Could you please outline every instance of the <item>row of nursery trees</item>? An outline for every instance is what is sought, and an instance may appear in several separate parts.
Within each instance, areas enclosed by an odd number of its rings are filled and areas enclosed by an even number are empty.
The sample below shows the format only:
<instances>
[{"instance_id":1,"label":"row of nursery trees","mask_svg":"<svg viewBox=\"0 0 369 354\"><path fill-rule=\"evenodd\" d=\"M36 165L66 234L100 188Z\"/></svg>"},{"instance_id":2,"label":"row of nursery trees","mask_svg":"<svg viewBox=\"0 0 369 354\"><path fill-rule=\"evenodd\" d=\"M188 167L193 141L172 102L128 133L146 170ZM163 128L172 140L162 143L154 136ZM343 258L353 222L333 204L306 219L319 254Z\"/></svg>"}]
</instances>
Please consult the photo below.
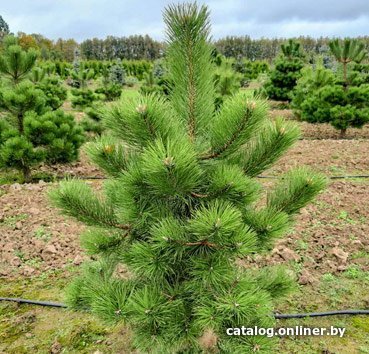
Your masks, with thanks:
<instances>
[{"instance_id":1,"label":"row of nursery trees","mask_svg":"<svg viewBox=\"0 0 369 354\"><path fill-rule=\"evenodd\" d=\"M95 91L88 90L88 81L94 77L93 69L86 68L77 57L73 65L73 69L69 71L68 82L73 88L71 101L73 107L84 109L90 107L86 111L87 115L78 125L75 121L73 115L65 113L61 108L67 97L67 90L60 76L53 70L46 66L44 62L37 62L38 54L35 50L23 50L19 43L19 38L8 36L3 39L3 48L0 58L0 168L11 168L19 170L23 175L23 180L27 182L31 181L31 168L43 163L50 164L70 162L78 158L78 150L86 138L85 132L102 133L102 127L99 121L98 106L93 103L113 100L119 98L124 84L126 85L124 67L118 64L103 68L101 84Z\"/></svg>"},{"instance_id":2,"label":"row of nursery trees","mask_svg":"<svg viewBox=\"0 0 369 354\"><path fill-rule=\"evenodd\" d=\"M68 289L68 303L72 308L90 311L109 323L124 323L133 330L133 350L144 353L221 353L274 352L274 339L255 336L227 336L227 327L270 327L274 325L273 303L292 289L294 282L286 270L270 266L264 269L240 268L236 259L267 250L291 228L296 214L324 188L326 179L304 167L291 170L264 194L263 187L255 177L276 162L299 137L299 130L295 124L278 119L272 122L268 118L266 101L240 91L218 104L214 81L218 68L212 57L212 48L209 42L210 29L208 7L193 4L168 6L163 16L167 27L167 76L172 86L168 95L146 94L130 100L124 99L104 109L103 118L110 134L89 145L88 152L91 159L106 172L108 177L99 193L82 181L75 180L62 182L50 195L54 203L67 215L74 217L90 227L82 236L82 246L94 260L85 264L81 274ZM126 269L125 276L117 270Z\"/></svg>"},{"instance_id":3,"label":"row of nursery trees","mask_svg":"<svg viewBox=\"0 0 369 354\"><path fill-rule=\"evenodd\" d=\"M84 139L80 127L87 132L102 134L103 129L101 109L104 101L112 101L120 98L124 85L133 86L139 82L136 77L129 75L133 73L141 79L140 92L144 94L157 93L168 99L173 83L170 73L168 59L161 59L152 63L142 61L122 62L81 61L78 49L74 52L74 64L41 62L36 65L36 54L34 50L23 51L19 44L19 39L11 36L4 39L0 67L2 78L0 90L0 108L4 117L1 121L1 157L0 166L17 168L22 171L26 181L30 180L30 167L42 163L68 162L76 158L78 149ZM340 67L326 62L318 62L313 65L305 65L305 57L298 42L290 41L281 46L281 55L276 59L272 72L266 62L251 62L241 58L233 59L225 58L215 50L211 51L210 59L216 69L213 73L213 83L215 87L215 107L219 110L225 99L237 93L240 87L245 86L261 74L270 74L264 89L269 98L290 101L295 113L300 119L315 123L330 122L344 136L348 127L362 127L369 119L369 64L361 64L365 58L364 44L353 40L346 40L342 43L337 40L330 42L331 51ZM71 106L86 111L86 116L78 127L73 118L59 110L67 96L67 91L60 81L67 78L67 82L72 88ZM72 134L78 136L74 142L67 142L68 136L61 132L49 132L64 124L73 125ZM35 137L34 128L43 118L45 127L36 128L44 132L42 137ZM93 90L87 85L91 79L99 82L98 87ZM58 115L58 121L53 129L46 121L52 120Z\"/></svg>"},{"instance_id":4,"label":"row of nursery trees","mask_svg":"<svg viewBox=\"0 0 369 354\"><path fill-rule=\"evenodd\" d=\"M136 85L139 79L144 80L140 90L144 94L155 93L168 97L172 81L168 76L167 61L162 59L153 63L142 61L108 62L80 60L79 50L75 50L73 63L37 61L38 54L34 49L23 50L19 43L19 38L8 36L3 39L0 67L1 78L0 85L0 110L1 114L0 129L0 168L16 168L22 172L24 181L31 181L31 168L42 163L63 163L75 160L78 155L78 149L85 139L82 129L86 132L100 135L103 131L101 120L101 111L104 101L112 101L120 98L123 87ZM236 61L225 58L213 51L211 57L217 68L213 76L213 81L216 87L215 107L220 107L225 97L232 95L243 85L269 69L265 62L251 62L240 59ZM86 115L78 125L75 122L71 114L65 114L60 108L68 96L63 80L71 86L71 99L72 107L85 111ZM99 84L93 91L88 83L93 80Z\"/></svg>"},{"instance_id":5,"label":"row of nursery trees","mask_svg":"<svg viewBox=\"0 0 369 354\"><path fill-rule=\"evenodd\" d=\"M304 54L301 49L300 44L291 40L281 47L281 54L274 63L274 68L270 73L270 77L264 88L268 97L276 100L289 101L295 112L296 116L302 120L313 123L329 123L340 131L341 137L345 137L348 127L361 127L369 121L369 64L363 62L367 57L367 52L363 43L357 40L347 39L341 42L337 39L329 42L330 50L338 65L333 65L318 59L313 65L304 66Z\"/></svg>"},{"instance_id":6,"label":"row of nursery trees","mask_svg":"<svg viewBox=\"0 0 369 354\"><path fill-rule=\"evenodd\" d=\"M78 150L86 137L84 131L102 134L102 128L98 111L104 101L110 101L120 98L123 86L128 84L124 66L119 62L109 65L104 65L96 68L100 70L100 85L93 91L88 88L88 82L96 76L93 67L81 63L77 54L72 67L68 72L67 81L72 88L72 106L81 109L86 109L87 116L77 125L72 114L66 114L61 108L67 97L67 90L62 79L67 78L57 74L57 64L51 67L43 62L36 61L39 53L32 49L23 50L19 43L19 38L12 36L5 36L2 42L2 51L0 57L0 168L15 168L22 172L23 180L27 182L31 180L31 168L42 163L50 164L70 162L78 158ZM137 68L140 64L135 63L130 67Z\"/></svg>"}]
</instances>

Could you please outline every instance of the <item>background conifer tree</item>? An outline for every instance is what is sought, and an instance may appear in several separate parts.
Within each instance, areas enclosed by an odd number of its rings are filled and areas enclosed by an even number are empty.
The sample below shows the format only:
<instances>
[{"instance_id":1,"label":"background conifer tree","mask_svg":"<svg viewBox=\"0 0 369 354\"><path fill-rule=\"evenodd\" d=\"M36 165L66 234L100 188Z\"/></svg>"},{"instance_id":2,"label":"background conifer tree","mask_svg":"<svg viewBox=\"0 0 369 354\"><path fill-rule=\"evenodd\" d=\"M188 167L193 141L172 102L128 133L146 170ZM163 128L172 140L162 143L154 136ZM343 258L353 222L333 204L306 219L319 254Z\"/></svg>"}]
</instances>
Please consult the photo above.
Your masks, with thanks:
<instances>
[{"instance_id":1,"label":"background conifer tree","mask_svg":"<svg viewBox=\"0 0 369 354\"><path fill-rule=\"evenodd\" d=\"M134 331L133 344L141 353L205 352L242 353L268 349L273 342L263 337L226 336L226 327L273 325L273 301L290 290L293 282L283 269L270 267L260 270L243 269L236 265L236 259L252 253L267 249L291 227L295 214L311 200L325 186L325 178L304 168L291 169L268 193L265 204L260 202L263 188L254 177L274 163L300 137L296 126L279 119L274 122L268 120L265 102L239 93L225 100L220 110L215 111L214 65L211 59L212 48L209 44L209 16L207 8L191 4L168 6L164 14L168 43L168 74L173 85L168 99L154 95L141 96L135 100L124 100L106 109L104 120L113 135L88 146L89 156L110 176L100 195L83 182L76 180L63 182L51 194L52 201L66 214L74 217L91 227L82 237L82 245L97 261L87 263L81 276L74 281L68 292L68 304L74 308L88 309L108 322L126 322ZM126 277L118 276L117 267L123 264L128 272Z\"/></svg>"},{"instance_id":2,"label":"background conifer tree","mask_svg":"<svg viewBox=\"0 0 369 354\"><path fill-rule=\"evenodd\" d=\"M9 34L9 27L7 23L0 14L0 41L7 35Z\"/></svg>"},{"instance_id":3,"label":"background conifer tree","mask_svg":"<svg viewBox=\"0 0 369 354\"><path fill-rule=\"evenodd\" d=\"M36 70L32 73L36 63L37 54L34 50L25 51L19 46L16 38L11 36L4 39L4 51L0 58L0 76L6 82L0 89L0 106L5 113L0 119L0 167L15 168L22 172L24 181L29 182L31 178L31 167L41 162L45 161L49 163L70 161L76 158L78 154L78 149L84 140L82 129L77 126L73 116L66 114L62 111L51 112L54 103L57 107L61 101L56 96L50 97L46 92L50 92L50 88L37 86L41 83L34 84L29 78L42 80L40 71Z\"/></svg>"},{"instance_id":4,"label":"background conifer tree","mask_svg":"<svg viewBox=\"0 0 369 354\"><path fill-rule=\"evenodd\" d=\"M103 94L105 101L112 101L119 98L122 92L122 88L125 83L125 72L122 66L121 60L119 58L115 64L110 67L104 66L102 69L103 78L102 79L102 86L94 91L99 94Z\"/></svg>"},{"instance_id":5,"label":"background conifer tree","mask_svg":"<svg viewBox=\"0 0 369 354\"><path fill-rule=\"evenodd\" d=\"M290 39L287 44L281 44L281 52L274 63L274 68L270 73L270 80L266 83L265 88L268 96L272 99L283 101L289 101L293 90L296 85L298 79L301 75L301 70L304 65L302 60L303 56L301 51L300 44Z\"/></svg>"},{"instance_id":6,"label":"background conifer tree","mask_svg":"<svg viewBox=\"0 0 369 354\"><path fill-rule=\"evenodd\" d=\"M313 123L329 123L336 128L340 130L340 137L345 138L348 127L353 127L360 128L369 121L369 85L367 81L367 74L365 71L365 65L358 65L363 60L367 54L362 43L351 39L346 39L342 41L335 40L329 43L332 53L342 68L341 72L337 76L330 70L319 67L315 70L309 69L303 71L303 75L299 80L295 90L293 101L293 107L297 109L297 115L303 120Z\"/></svg>"}]
</instances>

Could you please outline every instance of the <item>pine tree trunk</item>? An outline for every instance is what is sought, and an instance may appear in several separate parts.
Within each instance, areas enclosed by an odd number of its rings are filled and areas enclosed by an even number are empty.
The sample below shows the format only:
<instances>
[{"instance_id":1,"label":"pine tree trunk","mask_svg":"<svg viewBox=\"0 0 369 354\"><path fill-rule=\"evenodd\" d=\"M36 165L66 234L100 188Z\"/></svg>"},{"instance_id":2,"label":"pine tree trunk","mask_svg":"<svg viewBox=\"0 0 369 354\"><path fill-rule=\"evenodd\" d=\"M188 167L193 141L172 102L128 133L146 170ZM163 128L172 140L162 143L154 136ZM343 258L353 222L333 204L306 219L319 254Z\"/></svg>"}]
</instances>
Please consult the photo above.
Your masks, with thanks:
<instances>
[{"instance_id":1,"label":"pine tree trunk","mask_svg":"<svg viewBox=\"0 0 369 354\"><path fill-rule=\"evenodd\" d=\"M27 166L23 166L22 169L22 171L24 183L28 183L31 182L31 171L29 167Z\"/></svg>"},{"instance_id":2,"label":"pine tree trunk","mask_svg":"<svg viewBox=\"0 0 369 354\"><path fill-rule=\"evenodd\" d=\"M347 78L347 63L345 62L343 62L343 72L344 86L344 90L347 90L348 85Z\"/></svg>"},{"instance_id":3,"label":"pine tree trunk","mask_svg":"<svg viewBox=\"0 0 369 354\"><path fill-rule=\"evenodd\" d=\"M345 139L346 135L346 133L347 129L345 128L343 129L341 129L340 132L340 137L341 139Z\"/></svg>"},{"instance_id":4,"label":"pine tree trunk","mask_svg":"<svg viewBox=\"0 0 369 354\"><path fill-rule=\"evenodd\" d=\"M19 133L22 134L24 133L23 115L22 113L19 113L17 117L18 129Z\"/></svg>"}]
</instances>

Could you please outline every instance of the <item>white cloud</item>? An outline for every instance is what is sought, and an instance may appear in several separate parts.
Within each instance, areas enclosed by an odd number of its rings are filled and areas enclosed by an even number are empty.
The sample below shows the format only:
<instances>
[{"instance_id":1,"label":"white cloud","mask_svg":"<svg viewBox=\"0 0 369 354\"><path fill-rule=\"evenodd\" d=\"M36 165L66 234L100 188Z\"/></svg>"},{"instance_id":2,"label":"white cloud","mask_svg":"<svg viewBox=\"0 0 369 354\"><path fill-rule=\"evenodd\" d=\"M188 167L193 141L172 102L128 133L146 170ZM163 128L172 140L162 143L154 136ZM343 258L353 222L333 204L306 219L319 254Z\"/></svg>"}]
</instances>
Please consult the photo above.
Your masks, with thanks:
<instances>
[{"instance_id":1,"label":"white cloud","mask_svg":"<svg viewBox=\"0 0 369 354\"><path fill-rule=\"evenodd\" d=\"M256 38L261 37L286 37L303 35L320 36L350 36L365 35L369 26L369 0L353 0L344 2L335 0L266 0L262 2L253 0L208 0L213 26L213 37L217 38L229 35L249 35ZM15 32L40 33L48 37L55 39L59 37L68 38L72 37L81 40L94 37L103 38L108 35L123 36L134 34L148 34L157 39L162 39L164 35L164 25L162 19L162 13L164 6L174 1L166 0L138 2L131 0L35 0L31 1L23 0L3 1L0 13L9 24L11 31Z\"/></svg>"}]
</instances>

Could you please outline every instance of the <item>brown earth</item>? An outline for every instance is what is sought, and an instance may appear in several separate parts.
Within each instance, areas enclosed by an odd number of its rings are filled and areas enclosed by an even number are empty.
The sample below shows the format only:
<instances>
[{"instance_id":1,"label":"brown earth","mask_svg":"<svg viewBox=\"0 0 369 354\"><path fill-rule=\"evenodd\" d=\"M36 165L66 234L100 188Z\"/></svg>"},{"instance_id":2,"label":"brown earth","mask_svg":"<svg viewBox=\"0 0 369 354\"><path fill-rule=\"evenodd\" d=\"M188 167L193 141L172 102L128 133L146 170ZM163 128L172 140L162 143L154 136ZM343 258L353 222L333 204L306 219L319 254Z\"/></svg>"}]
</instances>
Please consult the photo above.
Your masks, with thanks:
<instances>
[{"instance_id":1,"label":"brown earth","mask_svg":"<svg viewBox=\"0 0 369 354\"><path fill-rule=\"evenodd\" d=\"M266 174L278 174L296 166L307 165L330 176L345 175L358 175L369 174L369 140L336 140L330 139L328 140L299 140L277 164L270 170L263 173Z\"/></svg>"},{"instance_id":2,"label":"brown earth","mask_svg":"<svg viewBox=\"0 0 369 354\"><path fill-rule=\"evenodd\" d=\"M277 308L282 312L305 312L336 308L367 308L369 301L364 277L369 268L369 179L332 180L329 186L317 199L297 215L295 227L266 255L259 255L240 261L245 266L259 266L274 264L285 264L297 275L300 286L300 293ZM69 273L78 270L83 260L87 259L79 245L78 236L86 228L81 223L61 215L48 201L47 191L57 184L41 182L36 184L17 184L0 186L0 277L8 286L2 296L16 296L43 299L60 299L62 288L70 280ZM299 122L305 135L323 140L300 140L270 171L265 171L264 175L277 175L296 165L308 165L329 175L349 174L354 175L369 173L369 139L369 127L359 130L348 130L348 137L358 139L337 140L336 132L329 126L312 126ZM343 343L341 339L330 343L331 338L309 338L282 340L281 352L296 353L304 352L315 353L353 353L362 348L365 353L369 347L367 340L369 321L355 316L341 320L351 333ZM56 327L66 331L69 324L81 339L77 328L86 327L88 333L93 332L86 324L90 318L66 311L67 321L61 312L50 313L48 309L30 308L27 313L39 313L36 322L40 322L41 333L35 331L35 343L46 333L54 331ZM80 161L65 166L43 167L43 171L55 175L102 176L101 171L90 163L82 152ZM48 288L49 293L27 293L33 282L42 283L41 277L46 274L48 283L39 286ZM119 332L114 332L113 343L119 338L116 348L105 352L132 352L123 350L127 338ZM310 326L328 326L334 323L332 318L324 320L312 319L312 323L300 320L294 324L306 323ZM27 343L32 342L30 329L18 330L18 322L14 326ZM61 352L61 344L54 338L49 352ZM54 287L46 284L62 277L60 286ZM103 181L86 181L99 190ZM271 189L275 179L260 180ZM94 346L98 347L109 333L104 333ZM51 315L59 319L57 324L48 322ZM20 282L22 286L15 292L12 285ZM16 344L13 351L5 350L10 353L27 352L18 350ZM23 316L13 316L17 321L24 322ZM74 338L72 333L66 332L66 337ZM23 311L23 306L15 311ZM71 326L72 319L76 323Z\"/></svg>"},{"instance_id":3,"label":"brown earth","mask_svg":"<svg viewBox=\"0 0 369 354\"><path fill-rule=\"evenodd\" d=\"M340 139L340 132L329 124L325 123L319 124L313 124L306 122L296 120L292 110L288 109L274 109L270 111L269 115L272 119L278 117L282 117L288 120L293 120L300 126L302 137L305 139ZM356 139L369 139L369 125L366 125L361 128L348 128L346 135L345 140Z\"/></svg>"},{"instance_id":4,"label":"brown earth","mask_svg":"<svg viewBox=\"0 0 369 354\"><path fill-rule=\"evenodd\" d=\"M297 219L296 228L284 239L277 244L271 255L257 257L253 262L259 264L288 262L292 260L300 264L306 270L302 278L317 276L323 272L339 272L345 270L348 264L356 264L364 270L369 270L369 258L364 255L369 249L369 225L367 221L369 216L369 180L335 180L316 202L303 209ZM47 198L47 190L54 185L42 181L38 184L6 185L0 187L0 275L6 277L21 275L36 275L48 270L59 269L73 264L78 266L85 257L79 248L78 235L84 230L84 226L72 219L61 216L55 208L51 206ZM300 140L270 171L265 171L264 175L277 175L295 166L308 165L329 175L349 174L354 175L369 173L369 140L344 140L327 139L323 140ZM70 175L82 177L104 175L95 166L88 162L86 155L82 152L80 160L72 164L43 167L43 171L59 176ZM98 187L102 181L89 182Z\"/></svg>"},{"instance_id":5,"label":"brown earth","mask_svg":"<svg viewBox=\"0 0 369 354\"><path fill-rule=\"evenodd\" d=\"M45 183L19 185L21 184L5 185L0 187L0 201L1 205L0 216L0 276L6 277L19 275L26 276L37 275L43 272L64 267L72 263L79 265L82 260L81 251L79 247L78 236L84 229L83 225L71 219L61 216L56 209L52 207L48 201L47 191L52 185Z\"/></svg>"},{"instance_id":6,"label":"brown earth","mask_svg":"<svg viewBox=\"0 0 369 354\"><path fill-rule=\"evenodd\" d=\"M318 280L319 276L326 273L334 274L346 270L349 265L355 265L363 271L369 271L369 259L367 255L369 251L369 201L369 183L335 181L329 185L326 191L319 196L315 202L304 208L296 218L296 224L287 237L277 242L271 254L257 257L250 261L259 265L287 263L292 261L298 263L301 270L300 277L304 278L299 280L304 284Z\"/></svg>"}]
</instances>

